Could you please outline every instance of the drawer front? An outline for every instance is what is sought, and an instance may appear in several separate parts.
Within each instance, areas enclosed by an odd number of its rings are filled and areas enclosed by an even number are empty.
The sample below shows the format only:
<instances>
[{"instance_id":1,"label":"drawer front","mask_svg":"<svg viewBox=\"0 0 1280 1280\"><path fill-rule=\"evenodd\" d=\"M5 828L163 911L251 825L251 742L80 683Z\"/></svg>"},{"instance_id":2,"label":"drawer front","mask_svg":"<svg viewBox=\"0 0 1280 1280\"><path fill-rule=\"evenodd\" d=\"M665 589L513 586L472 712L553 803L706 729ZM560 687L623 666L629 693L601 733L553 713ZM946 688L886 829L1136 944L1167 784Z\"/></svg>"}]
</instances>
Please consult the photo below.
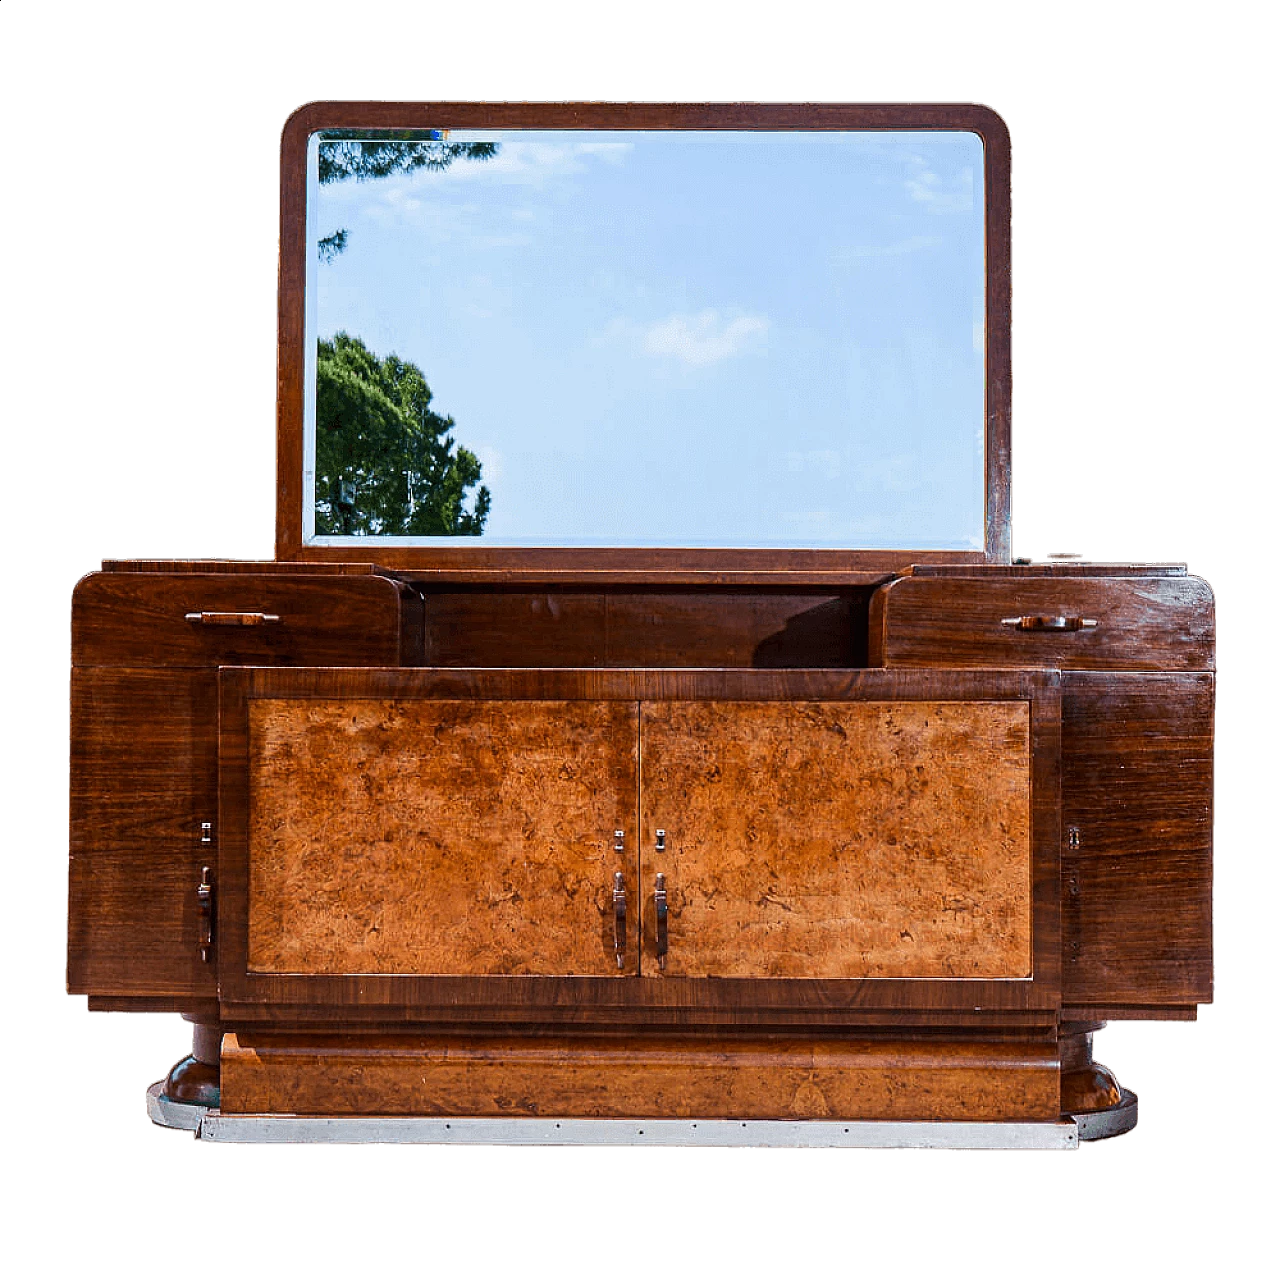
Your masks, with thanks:
<instances>
[{"instance_id":1,"label":"drawer front","mask_svg":"<svg viewBox=\"0 0 1280 1280\"><path fill-rule=\"evenodd\" d=\"M1065 670L1213 670L1214 660L1214 604L1209 584L1196 577L1063 579L904 578L881 589L873 598L870 622L870 659L873 666L1054 667Z\"/></svg>"},{"instance_id":2,"label":"drawer front","mask_svg":"<svg viewBox=\"0 0 1280 1280\"><path fill-rule=\"evenodd\" d=\"M382 577L282 576L263 574L178 574L100 573L81 580L73 596L72 654L76 666L115 666L214 667L220 665L393 665L418 659L404 650L411 647L412 628L406 625L418 600L397 582Z\"/></svg>"}]
</instances>

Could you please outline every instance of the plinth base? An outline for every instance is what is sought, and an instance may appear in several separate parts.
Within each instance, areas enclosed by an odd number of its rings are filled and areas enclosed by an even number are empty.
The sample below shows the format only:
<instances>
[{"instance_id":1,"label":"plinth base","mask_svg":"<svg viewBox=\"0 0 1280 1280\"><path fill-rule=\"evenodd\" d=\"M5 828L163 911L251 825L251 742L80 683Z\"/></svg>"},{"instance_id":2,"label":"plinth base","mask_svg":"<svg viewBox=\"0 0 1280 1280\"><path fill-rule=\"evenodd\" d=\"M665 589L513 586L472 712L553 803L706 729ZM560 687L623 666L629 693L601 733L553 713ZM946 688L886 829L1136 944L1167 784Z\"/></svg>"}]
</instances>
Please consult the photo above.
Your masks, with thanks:
<instances>
[{"instance_id":1,"label":"plinth base","mask_svg":"<svg viewBox=\"0 0 1280 1280\"><path fill-rule=\"evenodd\" d=\"M147 1092L147 1115L165 1129L183 1129L201 1142L231 1143L238 1147L417 1147L447 1149L564 1148L594 1149L696 1147L718 1149L844 1149L848 1151L1078 1151L1090 1143L1132 1132L1138 1123L1138 1100L1126 1088L1118 1106L1058 1120L1020 1121L952 1120L605 1120L472 1117L225 1115L215 1107L189 1107L168 1101L158 1083Z\"/></svg>"}]
</instances>

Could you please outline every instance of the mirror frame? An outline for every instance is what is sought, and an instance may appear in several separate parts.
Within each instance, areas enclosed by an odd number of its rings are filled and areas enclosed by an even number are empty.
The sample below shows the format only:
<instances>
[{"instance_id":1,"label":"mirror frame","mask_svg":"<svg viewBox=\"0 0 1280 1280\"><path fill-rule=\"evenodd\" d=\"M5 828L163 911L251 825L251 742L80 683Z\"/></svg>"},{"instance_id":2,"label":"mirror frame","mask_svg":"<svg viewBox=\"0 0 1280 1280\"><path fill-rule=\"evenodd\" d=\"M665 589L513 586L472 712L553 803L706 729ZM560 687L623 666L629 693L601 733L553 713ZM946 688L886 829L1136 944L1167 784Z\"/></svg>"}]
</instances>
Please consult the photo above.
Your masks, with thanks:
<instances>
[{"instance_id":1,"label":"mirror frame","mask_svg":"<svg viewBox=\"0 0 1280 1280\"><path fill-rule=\"evenodd\" d=\"M299 562L360 562L450 579L531 581L586 577L590 580L688 582L707 581L828 580L897 570L912 563L1010 563L1011 287L1010 135L1002 119L986 106L959 104L706 104L313 102L298 109L289 118L282 133L277 392L277 560ZM702 130L957 131L977 133L984 147L986 328L984 549L980 551L641 547L633 548L380 546L374 537L359 547L303 545L304 405L307 155L310 134L332 128L409 129Z\"/></svg>"}]
</instances>

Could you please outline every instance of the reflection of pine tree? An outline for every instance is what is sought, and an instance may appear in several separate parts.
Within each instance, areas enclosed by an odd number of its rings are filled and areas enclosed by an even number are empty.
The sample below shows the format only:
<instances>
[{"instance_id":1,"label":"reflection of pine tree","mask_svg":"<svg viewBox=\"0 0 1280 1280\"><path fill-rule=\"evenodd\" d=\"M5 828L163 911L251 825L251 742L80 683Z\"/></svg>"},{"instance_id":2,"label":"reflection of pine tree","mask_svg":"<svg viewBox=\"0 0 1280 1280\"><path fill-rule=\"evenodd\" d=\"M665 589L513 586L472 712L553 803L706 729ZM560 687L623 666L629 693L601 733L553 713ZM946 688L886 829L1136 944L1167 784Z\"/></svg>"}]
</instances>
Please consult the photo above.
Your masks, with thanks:
<instances>
[{"instance_id":1,"label":"reflection of pine tree","mask_svg":"<svg viewBox=\"0 0 1280 1280\"><path fill-rule=\"evenodd\" d=\"M481 481L481 463L471 451L456 445L451 432L455 421L431 411L432 393L420 369L392 354L381 360L358 339L339 332L332 340L319 341L317 369L315 517L318 535L481 535L490 507L490 491ZM470 512L463 507L473 488L474 498Z\"/></svg>"},{"instance_id":2,"label":"reflection of pine tree","mask_svg":"<svg viewBox=\"0 0 1280 1280\"><path fill-rule=\"evenodd\" d=\"M450 143L442 130L397 131L335 130L322 133L318 151L318 179L321 186L348 180L367 181L420 169L445 170L458 159L485 160L497 155L499 144L490 142ZM317 247L322 261L330 262L346 248L349 233L344 227L320 239Z\"/></svg>"}]
</instances>

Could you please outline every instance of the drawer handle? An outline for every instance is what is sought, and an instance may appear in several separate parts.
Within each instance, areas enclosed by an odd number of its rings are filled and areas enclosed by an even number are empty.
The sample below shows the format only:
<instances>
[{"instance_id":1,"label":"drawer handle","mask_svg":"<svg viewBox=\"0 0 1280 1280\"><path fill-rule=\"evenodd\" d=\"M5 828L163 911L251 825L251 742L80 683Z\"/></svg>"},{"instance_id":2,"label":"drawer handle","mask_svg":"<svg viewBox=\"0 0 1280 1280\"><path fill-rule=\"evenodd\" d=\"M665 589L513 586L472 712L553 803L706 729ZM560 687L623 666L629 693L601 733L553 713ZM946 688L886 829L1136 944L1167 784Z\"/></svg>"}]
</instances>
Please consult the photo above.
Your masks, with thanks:
<instances>
[{"instance_id":1,"label":"drawer handle","mask_svg":"<svg viewBox=\"0 0 1280 1280\"><path fill-rule=\"evenodd\" d=\"M185 614L185 621L195 624L219 626L236 626L240 627L259 626L281 623L281 616L257 612L205 612L190 612Z\"/></svg>"},{"instance_id":2,"label":"drawer handle","mask_svg":"<svg viewBox=\"0 0 1280 1280\"><path fill-rule=\"evenodd\" d=\"M1072 632L1095 628L1099 625L1097 619L1076 616L1048 615L1027 615L1002 619L1002 625L1010 626L1023 631L1052 632Z\"/></svg>"}]
</instances>

